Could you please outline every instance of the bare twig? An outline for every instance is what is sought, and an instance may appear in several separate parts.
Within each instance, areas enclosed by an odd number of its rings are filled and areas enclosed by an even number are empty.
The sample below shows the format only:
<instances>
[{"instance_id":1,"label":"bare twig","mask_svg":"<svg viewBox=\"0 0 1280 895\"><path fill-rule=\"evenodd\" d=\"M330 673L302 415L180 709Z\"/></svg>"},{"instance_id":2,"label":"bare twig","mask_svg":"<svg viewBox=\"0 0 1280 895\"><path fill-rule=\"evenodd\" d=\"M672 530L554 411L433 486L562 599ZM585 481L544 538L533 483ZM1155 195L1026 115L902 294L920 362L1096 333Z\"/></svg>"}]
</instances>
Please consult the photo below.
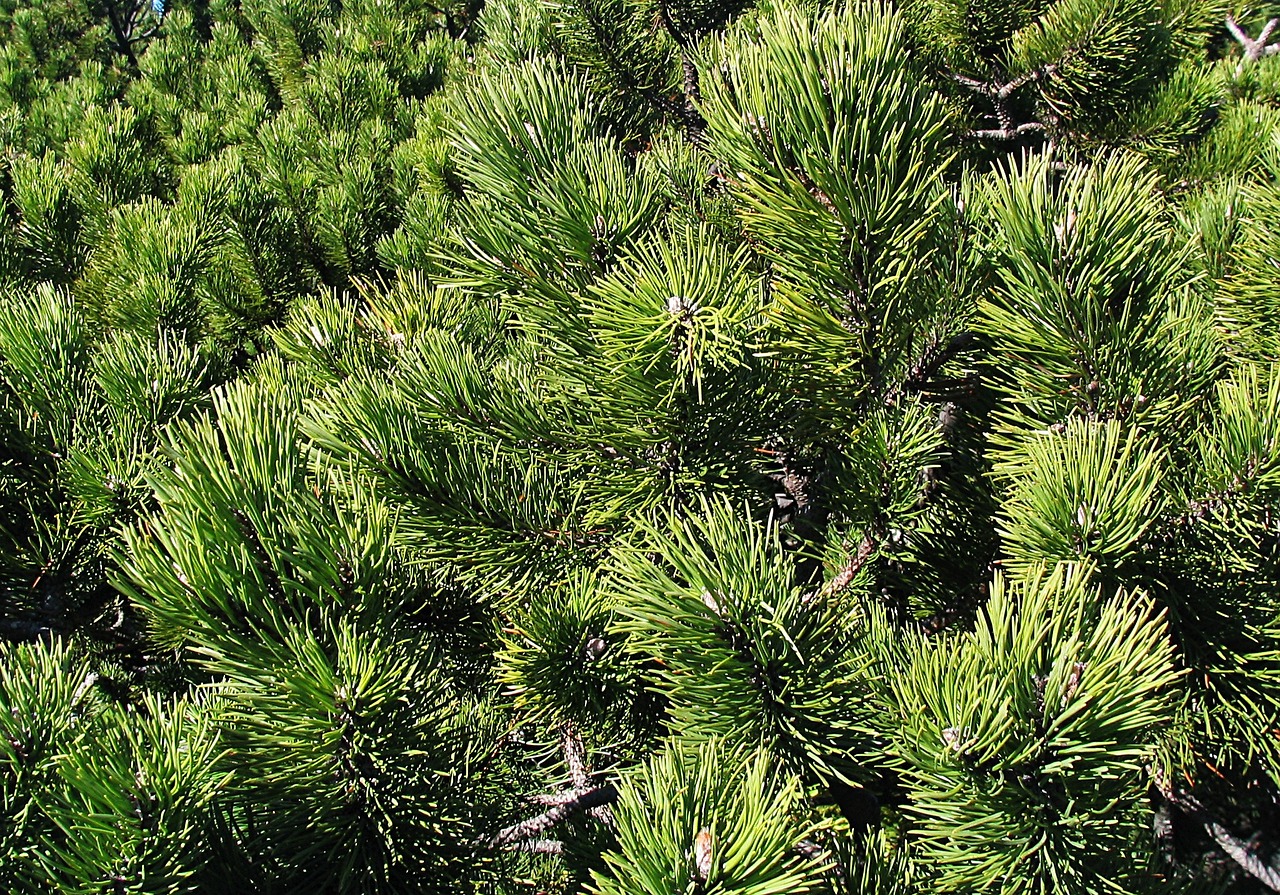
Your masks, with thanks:
<instances>
[{"instance_id":1,"label":"bare twig","mask_svg":"<svg viewBox=\"0 0 1280 895\"><path fill-rule=\"evenodd\" d=\"M517 843L540 837L562 821L576 813L600 806L611 804L618 799L618 791L612 783L575 793L573 797L537 816L505 828L490 836L477 840L473 844L478 848L493 850L512 847Z\"/></svg>"},{"instance_id":2,"label":"bare twig","mask_svg":"<svg viewBox=\"0 0 1280 895\"><path fill-rule=\"evenodd\" d=\"M1250 38L1230 13L1226 19L1226 26L1233 36L1242 47L1244 52L1242 61L1237 70L1237 75L1242 71L1245 62L1255 62L1265 55L1274 55L1280 52L1280 43L1267 45L1280 23L1280 18L1273 18L1267 22L1256 39Z\"/></svg>"},{"instance_id":3,"label":"bare twig","mask_svg":"<svg viewBox=\"0 0 1280 895\"><path fill-rule=\"evenodd\" d=\"M980 129L972 131L969 135L970 139L987 140L1012 141L1033 133L1045 133L1045 126L1038 122L1030 122L1009 128L991 129Z\"/></svg>"},{"instance_id":4,"label":"bare twig","mask_svg":"<svg viewBox=\"0 0 1280 895\"><path fill-rule=\"evenodd\" d=\"M133 44L148 40L158 34L160 29L159 22L152 25L141 33L131 35L128 43Z\"/></svg>"},{"instance_id":5,"label":"bare twig","mask_svg":"<svg viewBox=\"0 0 1280 895\"><path fill-rule=\"evenodd\" d=\"M822 596L829 597L839 593L848 587L855 579L861 570L875 554L880 545L880 539L869 533L864 536L857 549L849 558L839 572L825 586L821 592Z\"/></svg>"},{"instance_id":6,"label":"bare twig","mask_svg":"<svg viewBox=\"0 0 1280 895\"><path fill-rule=\"evenodd\" d=\"M969 77L953 72L951 75L952 79L962 86L979 93L989 96L993 95L993 87L992 83Z\"/></svg>"},{"instance_id":7,"label":"bare twig","mask_svg":"<svg viewBox=\"0 0 1280 895\"><path fill-rule=\"evenodd\" d=\"M1235 835L1217 819L1213 817L1201 802L1191 793L1177 791L1163 774L1157 772L1153 775L1156 787L1167 802L1201 825L1222 851L1247 873L1272 891L1280 894L1280 860L1267 861L1253 851L1249 844Z\"/></svg>"},{"instance_id":8,"label":"bare twig","mask_svg":"<svg viewBox=\"0 0 1280 895\"><path fill-rule=\"evenodd\" d=\"M529 802L546 807L551 807L564 805L574 801L579 795L582 790L569 789L560 792L554 793L539 794L529 797Z\"/></svg>"},{"instance_id":9,"label":"bare twig","mask_svg":"<svg viewBox=\"0 0 1280 895\"><path fill-rule=\"evenodd\" d=\"M1008 99L1016 91L1027 84L1039 81L1055 74L1059 67L1055 64L1049 64L1040 68L1031 70L1013 79L998 87L994 97L1000 100Z\"/></svg>"},{"instance_id":10,"label":"bare twig","mask_svg":"<svg viewBox=\"0 0 1280 895\"><path fill-rule=\"evenodd\" d=\"M584 791L590 787L590 775L586 747L580 732L574 724L567 722L562 726L562 747L567 767L570 773L570 782L573 790ZM613 823L612 814L607 805L600 805L587 810L590 816L611 827Z\"/></svg>"},{"instance_id":11,"label":"bare twig","mask_svg":"<svg viewBox=\"0 0 1280 895\"><path fill-rule=\"evenodd\" d=\"M1018 123L1015 118L1012 98L1017 91L1028 84L1039 81L1056 73L1058 69L1058 64L1048 64L1003 82L996 80L986 81L954 73L950 76L956 83L991 100L994 106L995 116L1001 127L975 130L968 135L970 139L1012 141L1031 134L1043 134L1046 129L1044 124L1039 122Z\"/></svg>"},{"instance_id":12,"label":"bare twig","mask_svg":"<svg viewBox=\"0 0 1280 895\"><path fill-rule=\"evenodd\" d=\"M564 854L564 843L558 840L538 839L540 840L527 840L515 843L510 846L510 850L543 854L560 855Z\"/></svg>"}]
</instances>

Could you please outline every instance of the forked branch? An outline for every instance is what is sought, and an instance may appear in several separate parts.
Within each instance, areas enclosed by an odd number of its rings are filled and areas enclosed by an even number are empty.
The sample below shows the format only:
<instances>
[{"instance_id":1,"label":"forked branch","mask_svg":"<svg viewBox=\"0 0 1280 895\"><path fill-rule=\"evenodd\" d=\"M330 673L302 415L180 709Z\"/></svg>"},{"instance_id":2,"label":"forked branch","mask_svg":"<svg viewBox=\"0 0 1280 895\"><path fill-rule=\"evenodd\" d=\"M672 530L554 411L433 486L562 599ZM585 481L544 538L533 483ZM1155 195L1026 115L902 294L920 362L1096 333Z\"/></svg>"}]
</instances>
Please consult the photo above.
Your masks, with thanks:
<instances>
[{"instance_id":1,"label":"forked branch","mask_svg":"<svg viewBox=\"0 0 1280 895\"><path fill-rule=\"evenodd\" d=\"M1031 134L1043 134L1046 129L1044 124L1039 122L1017 122L1013 102L1014 95L1024 86L1051 76L1058 70L1057 64L1048 64L1003 82L994 79L986 81L954 73L950 76L959 85L991 101L999 127L974 130L968 135L970 139L1012 141Z\"/></svg>"},{"instance_id":2,"label":"forked branch","mask_svg":"<svg viewBox=\"0 0 1280 895\"><path fill-rule=\"evenodd\" d=\"M613 784L576 792L570 797L537 816L505 828L492 835L473 842L474 847L490 850L521 847L521 843L541 837L558 824L576 813L611 804L618 799L618 791Z\"/></svg>"},{"instance_id":3,"label":"forked branch","mask_svg":"<svg viewBox=\"0 0 1280 895\"><path fill-rule=\"evenodd\" d=\"M1213 816L1192 793L1178 791L1162 774L1156 773L1155 778L1156 787L1167 802L1201 826L1223 852L1243 870L1271 891L1280 893L1280 856L1274 856L1271 861L1266 860L1253 849L1249 843L1232 833L1223 823Z\"/></svg>"},{"instance_id":4,"label":"forked branch","mask_svg":"<svg viewBox=\"0 0 1280 895\"><path fill-rule=\"evenodd\" d=\"M1251 38L1243 29L1232 15L1228 14L1226 18L1226 26L1243 50L1243 58L1240 66L1237 70L1237 75L1241 71L1245 62L1256 62L1264 56L1274 55L1280 52L1280 43L1267 44L1280 24L1280 18L1273 18L1266 23L1257 38Z\"/></svg>"}]
</instances>

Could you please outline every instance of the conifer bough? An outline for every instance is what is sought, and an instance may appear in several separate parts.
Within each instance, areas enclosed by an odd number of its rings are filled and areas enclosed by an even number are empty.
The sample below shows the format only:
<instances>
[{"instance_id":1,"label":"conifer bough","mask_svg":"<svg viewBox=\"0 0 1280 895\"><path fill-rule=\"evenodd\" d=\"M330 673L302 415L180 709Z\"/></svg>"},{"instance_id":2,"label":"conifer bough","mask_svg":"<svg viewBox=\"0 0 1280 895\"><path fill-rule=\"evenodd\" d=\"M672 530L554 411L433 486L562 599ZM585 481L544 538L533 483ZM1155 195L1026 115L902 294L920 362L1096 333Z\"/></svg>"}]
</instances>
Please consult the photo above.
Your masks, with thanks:
<instances>
[{"instance_id":1,"label":"conifer bough","mask_svg":"<svg viewBox=\"0 0 1280 895\"><path fill-rule=\"evenodd\" d=\"M358 0L38 1L0 4L0 892L27 893L596 893L605 894L1280 892L1280 66L1275 9L1147 0L731 0Z\"/></svg>"}]
</instances>

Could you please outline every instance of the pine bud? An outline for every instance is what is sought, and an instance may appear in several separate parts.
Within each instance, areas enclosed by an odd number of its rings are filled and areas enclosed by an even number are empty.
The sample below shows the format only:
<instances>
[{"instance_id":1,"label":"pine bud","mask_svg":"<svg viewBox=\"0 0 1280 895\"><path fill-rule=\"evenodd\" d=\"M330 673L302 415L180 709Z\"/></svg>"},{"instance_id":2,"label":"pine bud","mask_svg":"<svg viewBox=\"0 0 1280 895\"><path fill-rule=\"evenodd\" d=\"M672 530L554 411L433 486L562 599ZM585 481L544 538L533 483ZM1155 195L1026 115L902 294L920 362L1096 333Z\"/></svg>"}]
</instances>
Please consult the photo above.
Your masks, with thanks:
<instances>
[{"instance_id":1,"label":"pine bud","mask_svg":"<svg viewBox=\"0 0 1280 895\"><path fill-rule=\"evenodd\" d=\"M688 319L694 315L699 309L698 303L694 300L689 299L683 296L672 295L667 298L667 312L672 315Z\"/></svg>"},{"instance_id":2,"label":"pine bud","mask_svg":"<svg viewBox=\"0 0 1280 895\"><path fill-rule=\"evenodd\" d=\"M949 727L941 731L942 739L946 747L957 753L961 751L962 741L960 730L954 727Z\"/></svg>"},{"instance_id":3,"label":"pine bud","mask_svg":"<svg viewBox=\"0 0 1280 895\"><path fill-rule=\"evenodd\" d=\"M712 869L712 855L713 838L709 829L704 828L698 832L694 842L693 859L695 876L698 884L706 884Z\"/></svg>"},{"instance_id":4,"label":"pine bud","mask_svg":"<svg viewBox=\"0 0 1280 895\"><path fill-rule=\"evenodd\" d=\"M714 596L708 591L704 591L701 595L701 599L704 605L716 616L721 616L722 612L721 608Z\"/></svg>"},{"instance_id":5,"label":"pine bud","mask_svg":"<svg viewBox=\"0 0 1280 895\"><path fill-rule=\"evenodd\" d=\"M1060 243L1065 243L1074 234L1077 217L1075 209L1069 210L1065 221L1054 226L1055 236Z\"/></svg>"},{"instance_id":6,"label":"pine bud","mask_svg":"<svg viewBox=\"0 0 1280 895\"><path fill-rule=\"evenodd\" d=\"M1076 520L1078 526L1082 531L1088 528L1091 520L1091 514L1088 509L1084 504L1080 504L1077 509Z\"/></svg>"},{"instance_id":7,"label":"pine bud","mask_svg":"<svg viewBox=\"0 0 1280 895\"><path fill-rule=\"evenodd\" d=\"M1061 703L1062 709L1067 706L1077 693L1081 679L1085 666L1083 663L1077 662L1072 665L1072 671L1065 684Z\"/></svg>"}]
</instances>

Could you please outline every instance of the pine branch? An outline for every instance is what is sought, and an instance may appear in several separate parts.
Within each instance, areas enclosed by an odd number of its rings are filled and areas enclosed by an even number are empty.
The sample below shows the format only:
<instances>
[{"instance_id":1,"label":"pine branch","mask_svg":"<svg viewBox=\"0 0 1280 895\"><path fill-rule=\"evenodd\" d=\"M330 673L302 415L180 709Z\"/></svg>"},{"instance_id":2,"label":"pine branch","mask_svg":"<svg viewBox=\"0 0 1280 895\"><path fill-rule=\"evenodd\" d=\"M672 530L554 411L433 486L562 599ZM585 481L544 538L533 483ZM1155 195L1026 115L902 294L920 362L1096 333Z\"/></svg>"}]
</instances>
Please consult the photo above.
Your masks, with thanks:
<instances>
[{"instance_id":1,"label":"pine branch","mask_svg":"<svg viewBox=\"0 0 1280 895\"><path fill-rule=\"evenodd\" d=\"M1012 141L1029 134L1045 132L1045 126L1038 122L1029 122L1012 128L990 129L981 129L970 131L969 139L986 140Z\"/></svg>"},{"instance_id":2,"label":"pine branch","mask_svg":"<svg viewBox=\"0 0 1280 895\"><path fill-rule=\"evenodd\" d=\"M107 0L106 5L107 17L112 30L116 51L125 57L132 72L136 74L139 70L138 60L133 46L155 36L159 31L159 22L155 23L141 32L136 31L143 17L147 3L143 0Z\"/></svg>"},{"instance_id":3,"label":"pine branch","mask_svg":"<svg viewBox=\"0 0 1280 895\"><path fill-rule=\"evenodd\" d=\"M880 539L869 532L864 536L857 549L837 574L821 591L822 596L829 597L839 593L848 587L855 579L867 562L873 558L880 545Z\"/></svg>"},{"instance_id":4,"label":"pine branch","mask_svg":"<svg viewBox=\"0 0 1280 895\"><path fill-rule=\"evenodd\" d=\"M570 781L574 790L586 790L590 784L586 761L586 749L580 733L574 724L567 722L562 726L562 747L567 767L570 773Z\"/></svg>"},{"instance_id":5,"label":"pine branch","mask_svg":"<svg viewBox=\"0 0 1280 895\"><path fill-rule=\"evenodd\" d=\"M907 392L917 392L926 390L943 366L974 345L978 335L972 331L966 330L953 336L945 343L935 342L927 347L912 367L902 385L900 391Z\"/></svg>"},{"instance_id":6,"label":"pine branch","mask_svg":"<svg viewBox=\"0 0 1280 895\"><path fill-rule=\"evenodd\" d=\"M259 534L251 519L243 510L237 508L232 510L232 514L240 529L241 534L252 557L262 574L268 593L277 604L283 604L285 600L283 583Z\"/></svg>"},{"instance_id":7,"label":"pine branch","mask_svg":"<svg viewBox=\"0 0 1280 895\"><path fill-rule=\"evenodd\" d=\"M701 98L698 70L691 56L691 40L679 28L671 15L668 0L658 0L659 17L664 29L680 49L683 79L684 102L680 110L687 140L694 145L702 145L706 122L696 106Z\"/></svg>"},{"instance_id":8,"label":"pine branch","mask_svg":"<svg viewBox=\"0 0 1280 895\"><path fill-rule=\"evenodd\" d=\"M1163 774L1155 773L1155 786L1166 801L1203 827L1219 848L1243 870L1271 891L1280 893L1280 855L1269 862L1254 852L1249 843L1233 834L1227 827L1214 817L1193 794L1177 791Z\"/></svg>"},{"instance_id":9,"label":"pine branch","mask_svg":"<svg viewBox=\"0 0 1280 895\"><path fill-rule=\"evenodd\" d=\"M914 364L903 381L891 389L884 399L885 405L894 406L903 393L924 391L937 384L936 377L946 364L973 346L978 336L974 332L966 330L956 334L944 343L935 342L926 347ZM836 575L817 594L823 597L830 597L846 589L856 578L863 568L875 555L883 540L883 535L873 531L866 533L855 551ZM922 489L916 505L918 509L923 509L937 489L931 481ZM952 384L950 380L942 384Z\"/></svg>"},{"instance_id":10,"label":"pine branch","mask_svg":"<svg viewBox=\"0 0 1280 895\"><path fill-rule=\"evenodd\" d=\"M617 789L612 783L583 791L576 791L571 798L551 808L542 814L505 828L488 837L476 841L472 844L478 848L492 850L513 847L517 844L543 835L565 819L579 812L611 804L620 797Z\"/></svg>"},{"instance_id":11,"label":"pine branch","mask_svg":"<svg viewBox=\"0 0 1280 895\"><path fill-rule=\"evenodd\" d=\"M529 797L529 801L535 804L547 807L563 806L574 801L583 790L573 789L567 789L560 792L554 793L541 793Z\"/></svg>"},{"instance_id":12,"label":"pine branch","mask_svg":"<svg viewBox=\"0 0 1280 895\"><path fill-rule=\"evenodd\" d=\"M1240 65L1237 69L1237 75L1241 72L1245 62L1255 62L1260 60L1262 56L1280 54L1280 43L1268 45L1268 42L1280 23L1280 18L1273 18L1267 22L1256 39L1250 38L1232 15L1228 14L1226 21L1227 28L1244 50L1244 57Z\"/></svg>"},{"instance_id":13,"label":"pine branch","mask_svg":"<svg viewBox=\"0 0 1280 895\"><path fill-rule=\"evenodd\" d=\"M527 840L516 843L510 846L510 850L540 854L563 855L564 851L564 843L558 840L538 839L540 840Z\"/></svg>"},{"instance_id":14,"label":"pine branch","mask_svg":"<svg viewBox=\"0 0 1280 895\"><path fill-rule=\"evenodd\" d=\"M140 33L130 37L128 41L132 44L140 43L153 37L159 33L159 23L155 23L147 29Z\"/></svg>"},{"instance_id":15,"label":"pine branch","mask_svg":"<svg viewBox=\"0 0 1280 895\"><path fill-rule=\"evenodd\" d=\"M1042 134L1047 130L1042 122L1017 123L1012 103L1014 94L1024 86L1051 76L1058 71L1058 64L1051 63L1004 82L996 80L985 81L951 72L951 77L957 84L990 100L994 106L995 116L1001 127L996 128L978 129L970 132L967 137L974 140L990 140L1013 141L1030 134Z\"/></svg>"},{"instance_id":16,"label":"pine branch","mask_svg":"<svg viewBox=\"0 0 1280 895\"><path fill-rule=\"evenodd\" d=\"M591 33L595 44L599 49L604 62L619 77L621 88L628 93L633 91L643 97L649 106L660 114L666 114L672 111L675 104L668 99L657 94L651 85L643 85L629 65L614 50L613 41L599 12L591 2L580 4L578 10Z\"/></svg>"},{"instance_id":17,"label":"pine branch","mask_svg":"<svg viewBox=\"0 0 1280 895\"><path fill-rule=\"evenodd\" d=\"M586 748L581 733L572 722L566 722L562 729L562 747L566 763L570 773L570 781L573 791L586 791L590 786L590 779ZM588 815L611 827L613 826L613 817L607 805L601 805L588 809Z\"/></svg>"}]
</instances>

